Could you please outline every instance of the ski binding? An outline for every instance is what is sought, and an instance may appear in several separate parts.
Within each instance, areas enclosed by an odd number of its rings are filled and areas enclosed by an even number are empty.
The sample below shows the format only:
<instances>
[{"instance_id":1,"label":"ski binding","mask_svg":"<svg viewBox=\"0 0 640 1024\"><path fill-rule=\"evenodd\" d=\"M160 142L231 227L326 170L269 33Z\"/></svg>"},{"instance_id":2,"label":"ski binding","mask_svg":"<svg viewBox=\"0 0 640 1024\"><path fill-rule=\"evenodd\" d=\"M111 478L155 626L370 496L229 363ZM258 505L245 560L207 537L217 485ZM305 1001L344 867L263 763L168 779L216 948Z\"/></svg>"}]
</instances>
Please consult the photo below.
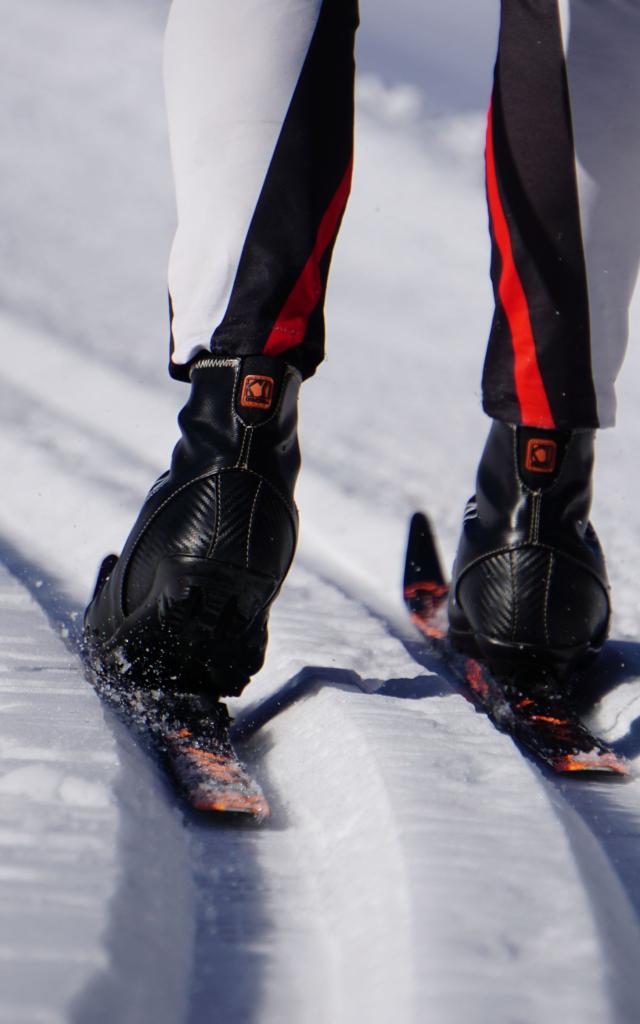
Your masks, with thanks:
<instances>
[{"instance_id":1,"label":"ski binding","mask_svg":"<svg viewBox=\"0 0 640 1024\"><path fill-rule=\"evenodd\" d=\"M447 679L501 730L509 734L524 748L555 773L562 774L628 776L629 764L605 742L593 734L577 715L566 687L541 671L538 676L520 673L496 674L483 661L455 651L448 640L447 609L449 586L443 571L429 520L423 513L415 513L411 522L405 569L404 599L412 621L425 639L428 649L443 665Z\"/></svg>"}]
</instances>

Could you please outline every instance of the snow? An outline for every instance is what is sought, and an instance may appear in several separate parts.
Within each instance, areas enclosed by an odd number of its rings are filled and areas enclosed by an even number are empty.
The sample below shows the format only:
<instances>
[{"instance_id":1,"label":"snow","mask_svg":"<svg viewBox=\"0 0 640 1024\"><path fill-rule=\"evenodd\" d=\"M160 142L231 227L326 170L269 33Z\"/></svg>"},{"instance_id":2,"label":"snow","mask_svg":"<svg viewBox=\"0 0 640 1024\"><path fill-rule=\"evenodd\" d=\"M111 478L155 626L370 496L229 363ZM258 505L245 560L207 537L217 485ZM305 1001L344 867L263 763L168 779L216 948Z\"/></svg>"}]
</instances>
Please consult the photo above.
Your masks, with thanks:
<instances>
[{"instance_id":1,"label":"snow","mask_svg":"<svg viewBox=\"0 0 640 1024\"><path fill-rule=\"evenodd\" d=\"M118 729L110 728L72 653L54 633L43 612L6 569L0 567L0 708L3 726L0 747L0 1018L2 1022L86 1020L78 1008L89 1005L92 1020L143 1020L139 1002L133 1016L127 1007L136 990L148 987L147 1004L158 1021L179 1021L186 1000L193 907L181 828L175 811L157 799L157 783L138 751L129 753L130 772L125 795L119 746L132 744ZM164 963L162 977L156 978L155 963L136 946L131 910L123 913L117 905L133 891L136 917L143 911L143 900L151 901L142 939ZM120 964L121 955L109 932L117 926L117 944L124 942L127 964ZM117 1012L100 1017L95 996L99 991L101 1001ZM163 851L157 856L154 830L163 836ZM166 894L162 901L155 900L160 885Z\"/></svg>"},{"instance_id":2,"label":"snow","mask_svg":"<svg viewBox=\"0 0 640 1024\"><path fill-rule=\"evenodd\" d=\"M498 5L482 0L427 4L362 0L356 181L329 285L327 363L303 389L301 428L305 459L299 494L303 526L298 562L274 612L268 665L234 707L239 747L273 803L274 819L263 827L220 827L187 812L159 768L101 705L82 676L72 645L100 557L121 544L150 482L166 465L186 387L166 380L165 266L174 218L160 76L162 22L169 3L73 0L16 5L0 0L5 87L2 106L0 290L1 397L0 605L0 1022L143 1023L218 1020L234 1024L336 1024L435 1021L439 1024L541 1024L553 1017L596 1024L639 1020L640 780L616 786L551 781L447 687L416 646L398 597L408 513L426 504L438 523L445 559L450 560L486 425L479 407L479 378L491 308L481 152ZM620 387L620 427L600 438L595 520L609 554L616 603L615 636L594 678L603 695L591 723L637 762L640 706L637 575L638 344L631 350ZM640 323L637 294L631 310L632 343Z\"/></svg>"}]
</instances>

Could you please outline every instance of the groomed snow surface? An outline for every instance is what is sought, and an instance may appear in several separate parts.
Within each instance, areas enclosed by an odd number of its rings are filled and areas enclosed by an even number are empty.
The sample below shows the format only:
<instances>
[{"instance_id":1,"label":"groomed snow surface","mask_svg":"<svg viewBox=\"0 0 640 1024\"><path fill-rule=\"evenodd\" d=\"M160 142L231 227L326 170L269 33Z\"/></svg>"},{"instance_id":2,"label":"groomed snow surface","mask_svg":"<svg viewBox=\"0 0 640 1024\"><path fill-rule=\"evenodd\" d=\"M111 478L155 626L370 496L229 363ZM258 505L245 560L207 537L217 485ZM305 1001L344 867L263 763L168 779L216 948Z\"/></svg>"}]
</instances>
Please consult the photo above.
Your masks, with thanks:
<instances>
[{"instance_id":1,"label":"groomed snow surface","mask_svg":"<svg viewBox=\"0 0 640 1024\"><path fill-rule=\"evenodd\" d=\"M482 121L489 88L497 3L363 0L356 186L334 263L328 316L329 360L302 392L304 466L299 495L303 524L300 557L274 612L268 665L234 707L239 750L264 787L275 813L267 825L224 826L187 812L162 771L98 700L84 679L73 646L99 557L121 544L150 482L165 466L185 388L165 380L165 266L174 218L159 69L165 0L48 0L0 1L3 80L0 214L4 229L0 251L1 423L0 591L0 1021L7 1024L196 1024L423 1024L635 1024L640 1018L640 783L559 782L544 774L440 679L405 622L399 592L407 518L414 507L429 507L449 561L486 425L479 410L478 381L491 305L482 175ZM640 701L637 478L640 314L635 299L631 312L632 348L622 381L620 426L601 438L595 519L609 555L616 602L614 636L591 683L602 696L591 723L638 766Z\"/></svg>"}]
</instances>

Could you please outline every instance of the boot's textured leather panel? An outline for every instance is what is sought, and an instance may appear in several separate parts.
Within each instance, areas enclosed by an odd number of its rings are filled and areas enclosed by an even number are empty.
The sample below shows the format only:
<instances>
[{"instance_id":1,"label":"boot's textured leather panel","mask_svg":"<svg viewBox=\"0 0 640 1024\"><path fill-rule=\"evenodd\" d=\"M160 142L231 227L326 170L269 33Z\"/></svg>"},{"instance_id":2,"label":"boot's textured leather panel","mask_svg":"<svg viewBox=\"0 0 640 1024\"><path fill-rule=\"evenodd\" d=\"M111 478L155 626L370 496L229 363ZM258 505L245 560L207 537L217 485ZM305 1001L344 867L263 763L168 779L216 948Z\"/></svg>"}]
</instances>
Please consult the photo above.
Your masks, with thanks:
<instances>
[{"instance_id":1,"label":"boot's textured leather panel","mask_svg":"<svg viewBox=\"0 0 640 1024\"><path fill-rule=\"evenodd\" d=\"M524 548L511 552L513 599L516 611L512 641L544 645L549 642L547 627L546 605L547 589L550 567L553 556L548 551Z\"/></svg>"},{"instance_id":2,"label":"boot's textured leather panel","mask_svg":"<svg viewBox=\"0 0 640 1024\"><path fill-rule=\"evenodd\" d=\"M261 481L259 477L242 470L221 472L218 477L219 523L215 541L210 550L210 555L217 560L239 565L247 565L246 553L252 512Z\"/></svg>"},{"instance_id":3,"label":"boot's textured leather panel","mask_svg":"<svg viewBox=\"0 0 640 1024\"><path fill-rule=\"evenodd\" d=\"M472 624L476 630L486 635L489 631L508 638L512 638L515 619L515 607L511 585L511 559L509 553L504 553L480 563L475 571L468 574L463 581L460 588L460 600L464 607L471 607L478 612Z\"/></svg>"},{"instance_id":4,"label":"boot's textured leather panel","mask_svg":"<svg viewBox=\"0 0 640 1024\"><path fill-rule=\"evenodd\" d=\"M183 554L205 557L214 534L216 523L216 478L207 478L197 481L168 498L166 503L141 534L130 559L124 583L125 613L129 613L144 602L152 587L157 567L160 561L167 556Z\"/></svg>"},{"instance_id":5,"label":"boot's textured leather panel","mask_svg":"<svg viewBox=\"0 0 640 1024\"><path fill-rule=\"evenodd\" d=\"M545 592L550 554L544 550L518 549L498 553L482 561L466 574L459 587L459 600L474 631L506 643L520 642L545 643L547 639L544 629L545 613Z\"/></svg>"}]
</instances>

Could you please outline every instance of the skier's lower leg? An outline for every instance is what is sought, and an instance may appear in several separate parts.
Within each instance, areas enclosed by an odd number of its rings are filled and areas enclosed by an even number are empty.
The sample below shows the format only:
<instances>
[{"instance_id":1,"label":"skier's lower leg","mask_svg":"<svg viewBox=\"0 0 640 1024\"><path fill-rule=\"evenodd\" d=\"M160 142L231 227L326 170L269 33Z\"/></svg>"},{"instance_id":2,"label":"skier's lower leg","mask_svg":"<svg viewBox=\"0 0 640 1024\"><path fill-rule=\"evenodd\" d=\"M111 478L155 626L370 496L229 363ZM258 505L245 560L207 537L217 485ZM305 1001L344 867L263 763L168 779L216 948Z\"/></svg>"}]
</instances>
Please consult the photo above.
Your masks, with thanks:
<instances>
[{"instance_id":1,"label":"skier's lower leg","mask_svg":"<svg viewBox=\"0 0 640 1024\"><path fill-rule=\"evenodd\" d=\"M266 647L268 612L293 559L297 533L297 514L292 495L300 463L296 429L299 374L280 359L264 357L222 359L204 358L193 364L190 398L179 417L182 436L174 451L170 469L153 485L119 558L105 560L85 622L85 640L95 668L155 684L174 680L179 687L204 689L216 696L237 694L262 664Z\"/></svg>"},{"instance_id":2,"label":"skier's lower leg","mask_svg":"<svg viewBox=\"0 0 640 1024\"><path fill-rule=\"evenodd\" d=\"M237 694L262 664L266 647L268 614L293 558L298 526L293 491L299 465L295 404L300 380L313 374L323 355L324 327L323 305L332 251L349 193L352 166L354 47L357 0L218 0L174 0L167 33L166 85L179 221L169 271L172 322L170 374L191 384L191 395L179 418L183 436L174 450L171 466L150 491L121 554L105 559L85 621L85 639L94 668L156 682L171 678L178 687L206 687L211 695Z\"/></svg>"},{"instance_id":3,"label":"skier's lower leg","mask_svg":"<svg viewBox=\"0 0 640 1024\"><path fill-rule=\"evenodd\" d=\"M608 231L606 267L617 267L616 273L598 272L600 208L630 190L631 176L618 172L637 148L619 128L623 121L586 111L586 96L597 94L611 111L633 94L638 68L627 40L627 31L640 31L640 19L606 5L572 4L570 24L563 4L534 5L518 0L503 3L499 46L487 135L486 169L495 307L483 377L483 405L494 421L479 467L475 495L466 508L449 603L452 641L505 664L567 672L604 643L609 623L609 593L602 551L589 521L594 430L614 423L613 386L624 348L625 299L615 283L629 278L629 253L622 242L614 251ZM587 189L579 188L585 155L592 154L596 130L616 132L616 147L603 146L596 177ZM597 37L599 50L606 40L606 60L585 64L580 51Z\"/></svg>"}]
</instances>

